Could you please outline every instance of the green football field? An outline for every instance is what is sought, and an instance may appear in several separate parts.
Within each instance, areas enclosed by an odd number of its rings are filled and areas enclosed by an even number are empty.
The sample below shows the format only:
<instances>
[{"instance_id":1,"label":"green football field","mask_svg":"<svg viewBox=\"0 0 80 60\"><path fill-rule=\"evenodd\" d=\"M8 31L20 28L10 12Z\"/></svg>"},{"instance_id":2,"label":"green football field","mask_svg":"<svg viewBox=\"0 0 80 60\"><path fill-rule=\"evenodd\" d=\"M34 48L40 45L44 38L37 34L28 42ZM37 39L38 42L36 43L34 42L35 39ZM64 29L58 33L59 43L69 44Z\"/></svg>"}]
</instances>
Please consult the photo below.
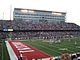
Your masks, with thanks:
<instances>
[{"instance_id":1,"label":"green football field","mask_svg":"<svg viewBox=\"0 0 80 60\"><path fill-rule=\"evenodd\" d=\"M43 42L43 40L38 39L40 40L37 39L36 41L35 39L31 40L26 40L22 42L24 42L35 48L36 48L42 51L51 56L58 56L62 54L67 53L71 54L80 52L80 38L72 38L68 39L62 39L61 42L57 43L52 42L54 43L50 42ZM53 40L55 39L50 39ZM45 41L46 41L46 40L45 39ZM48 40L47 39L47 41L48 41ZM50 40L49 39L49 41L50 41Z\"/></svg>"},{"instance_id":2,"label":"green football field","mask_svg":"<svg viewBox=\"0 0 80 60\"><path fill-rule=\"evenodd\" d=\"M36 48L42 51L51 56L58 56L64 53L70 53L68 54L73 53L71 54L80 52L80 38L70 38L68 39L61 39L61 42L60 43L56 43L52 42L54 43L46 42L42 42L45 41L51 41L49 40L51 39L46 40L47 39L42 40L44 39L38 39L34 40L36 39L28 40L21 40L24 42L35 48ZM2 55L3 57L3 60L10 60L7 49L4 42L3 45L1 42L0 44L0 60L2 60ZM3 49L3 56L2 54L2 47ZM55 40L56 39L52 39L51 40Z\"/></svg>"}]
</instances>

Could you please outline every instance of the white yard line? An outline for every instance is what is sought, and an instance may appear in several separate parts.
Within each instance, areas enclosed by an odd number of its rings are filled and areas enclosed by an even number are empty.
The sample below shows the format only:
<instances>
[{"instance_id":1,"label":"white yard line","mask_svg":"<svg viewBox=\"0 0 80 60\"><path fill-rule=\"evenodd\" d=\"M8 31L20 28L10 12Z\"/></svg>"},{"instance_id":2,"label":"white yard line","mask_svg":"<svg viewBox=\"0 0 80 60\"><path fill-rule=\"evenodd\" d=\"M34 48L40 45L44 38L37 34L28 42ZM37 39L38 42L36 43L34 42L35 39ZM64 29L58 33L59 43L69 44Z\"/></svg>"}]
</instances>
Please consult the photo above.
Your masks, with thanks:
<instances>
[{"instance_id":1,"label":"white yard line","mask_svg":"<svg viewBox=\"0 0 80 60\"><path fill-rule=\"evenodd\" d=\"M10 60L18 60L17 55L16 57L15 53L7 40L6 42L5 40L7 48L10 58Z\"/></svg>"}]
</instances>

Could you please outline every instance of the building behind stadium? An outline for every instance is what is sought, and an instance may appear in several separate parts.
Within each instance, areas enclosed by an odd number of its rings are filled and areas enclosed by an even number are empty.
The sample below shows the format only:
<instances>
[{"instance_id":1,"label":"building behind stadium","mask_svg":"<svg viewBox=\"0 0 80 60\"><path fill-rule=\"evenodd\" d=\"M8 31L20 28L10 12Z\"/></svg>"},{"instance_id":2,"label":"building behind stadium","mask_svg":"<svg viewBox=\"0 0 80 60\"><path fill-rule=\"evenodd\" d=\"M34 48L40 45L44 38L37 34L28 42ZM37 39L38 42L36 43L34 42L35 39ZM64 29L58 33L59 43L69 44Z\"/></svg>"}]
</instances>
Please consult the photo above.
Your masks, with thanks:
<instances>
[{"instance_id":1,"label":"building behind stadium","mask_svg":"<svg viewBox=\"0 0 80 60\"><path fill-rule=\"evenodd\" d=\"M58 23L65 22L65 18L66 14L65 12L61 12L51 11L40 10L28 9L18 8L14 8L13 17L14 20L21 20L31 22L36 23L40 22L38 23L43 22L54 23Z\"/></svg>"}]
</instances>

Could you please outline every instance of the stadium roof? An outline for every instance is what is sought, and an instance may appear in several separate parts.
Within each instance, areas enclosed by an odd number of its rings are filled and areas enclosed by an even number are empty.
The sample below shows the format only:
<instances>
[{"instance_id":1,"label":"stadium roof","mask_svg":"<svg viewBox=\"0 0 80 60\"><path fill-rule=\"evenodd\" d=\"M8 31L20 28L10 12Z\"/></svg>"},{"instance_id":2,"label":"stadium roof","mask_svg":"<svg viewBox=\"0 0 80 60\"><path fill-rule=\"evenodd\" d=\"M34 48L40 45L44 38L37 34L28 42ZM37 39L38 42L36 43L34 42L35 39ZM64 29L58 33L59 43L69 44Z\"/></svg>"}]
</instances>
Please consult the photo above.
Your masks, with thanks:
<instances>
[{"instance_id":1,"label":"stadium roof","mask_svg":"<svg viewBox=\"0 0 80 60\"><path fill-rule=\"evenodd\" d=\"M28 10L40 12L46 12L53 13L51 12L58 13L66 14L66 12L62 12L54 11L50 11L42 10L30 9L18 8L14 8L14 10Z\"/></svg>"}]
</instances>

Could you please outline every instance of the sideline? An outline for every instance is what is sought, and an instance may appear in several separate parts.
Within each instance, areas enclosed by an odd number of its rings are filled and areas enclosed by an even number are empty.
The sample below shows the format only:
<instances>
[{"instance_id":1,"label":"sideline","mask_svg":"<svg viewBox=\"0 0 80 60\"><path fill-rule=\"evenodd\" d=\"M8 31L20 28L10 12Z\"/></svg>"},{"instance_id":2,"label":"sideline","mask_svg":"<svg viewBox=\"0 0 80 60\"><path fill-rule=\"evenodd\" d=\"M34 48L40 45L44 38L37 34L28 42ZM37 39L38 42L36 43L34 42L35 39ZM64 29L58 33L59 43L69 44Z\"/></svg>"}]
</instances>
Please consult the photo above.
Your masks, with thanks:
<instances>
[{"instance_id":1,"label":"sideline","mask_svg":"<svg viewBox=\"0 0 80 60\"><path fill-rule=\"evenodd\" d=\"M8 42L9 41L5 41L7 48L10 58L10 60L18 60L18 59L14 52L12 48Z\"/></svg>"}]
</instances>

